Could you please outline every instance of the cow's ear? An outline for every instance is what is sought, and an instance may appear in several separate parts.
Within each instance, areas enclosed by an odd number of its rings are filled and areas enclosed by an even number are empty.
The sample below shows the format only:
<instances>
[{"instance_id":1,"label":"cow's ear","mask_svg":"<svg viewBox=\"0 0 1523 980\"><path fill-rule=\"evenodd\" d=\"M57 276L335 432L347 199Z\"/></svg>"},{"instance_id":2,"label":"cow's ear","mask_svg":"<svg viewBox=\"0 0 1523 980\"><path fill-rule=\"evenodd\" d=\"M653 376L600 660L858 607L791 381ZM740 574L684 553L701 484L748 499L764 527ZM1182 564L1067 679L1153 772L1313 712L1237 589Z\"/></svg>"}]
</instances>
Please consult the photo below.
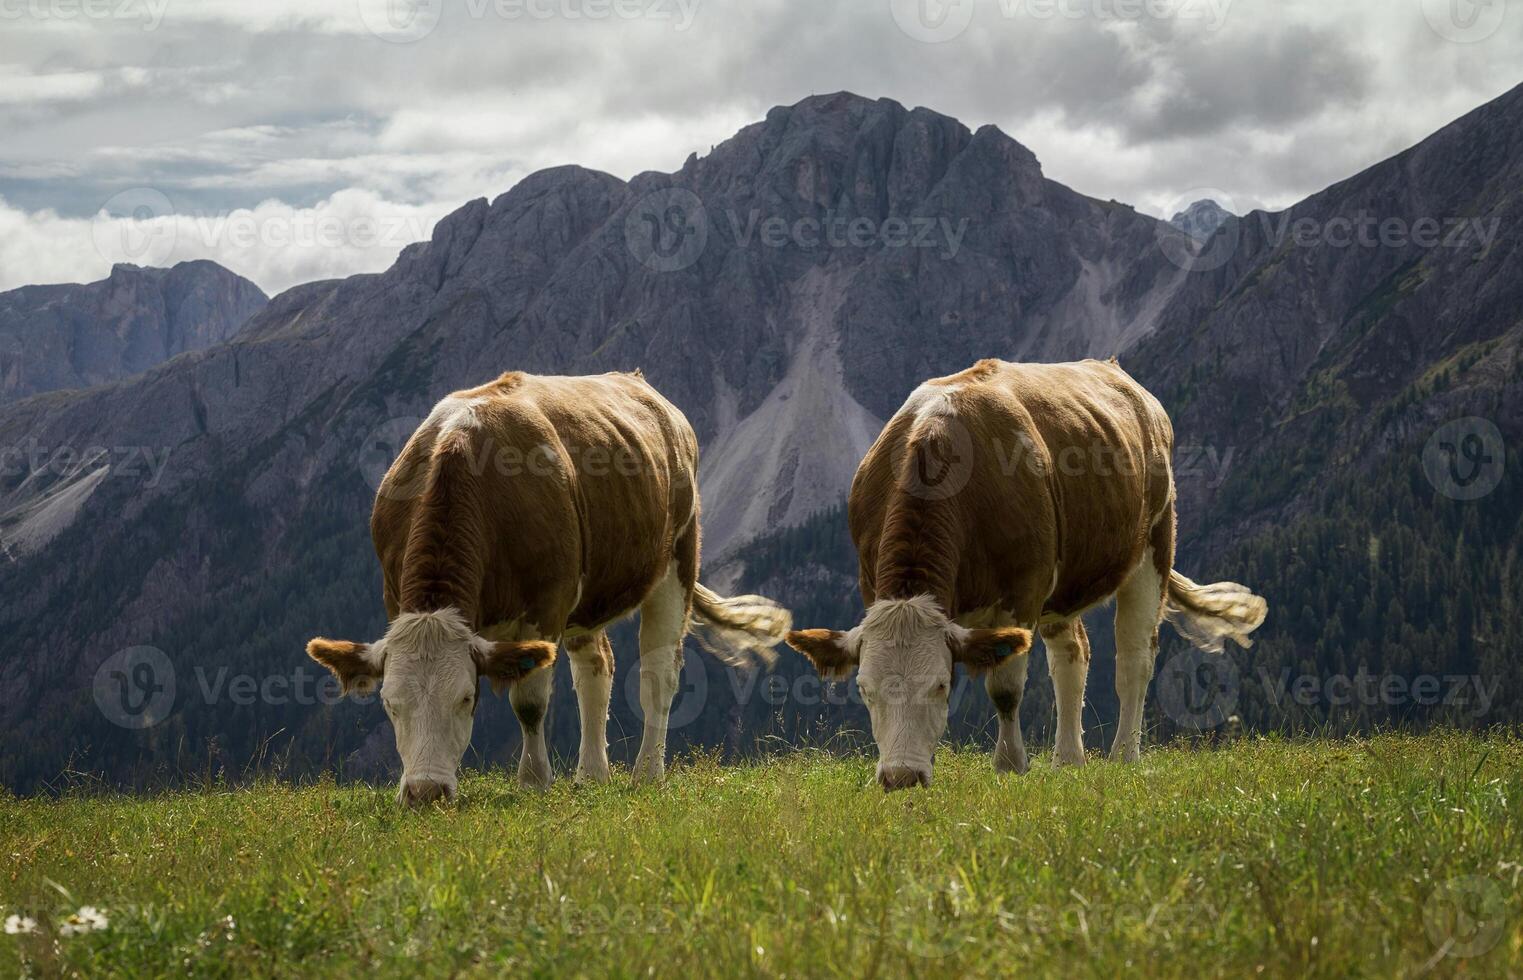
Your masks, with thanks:
<instances>
[{"instance_id":1,"label":"cow's ear","mask_svg":"<svg viewBox=\"0 0 1523 980\"><path fill-rule=\"evenodd\" d=\"M981 674L991 670L1010 659L1029 652L1032 642L1032 632L1015 626L992 629L964 630L955 628L950 632L949 641L954 661L963 664L971 673Z\"/></svg>"},{"instance_id":2,"label":"cow's ear","mask_svg":"<svg viewBox=\"0 0 1523 980\"><path fill-rule=\"evenodd\" d=\"M529 641L495 642L479 639L474 643L474 652L480 676L490 679L494 693L501 695L512 685L537 669L551 666L555 661L558 645L544 641Z\"/></svg>"},{"instance_id":3,"label":"cow's ear","mask_svg":"<svg viewBox=\"0 0 1523 980\"><path fill-rule=\"evenodd\" d=\"M850 633L820 629L789 631L784 638L789 646L809 659L822 677L828 680L843 680L858 666L859 656L854 639Z\"/></svg>"},{"instance_id":4,"label":"cow's ear","mask_svg":"<svg viewBox=\"0 0 1523 980\"><path fill-rule=\"evenodd\" d=\"M310 658L330 670L340 683L342 692L346 696L351 694L366 695L374 692L381 682L384 663L381 646L318 638L307 643L307 652Z\"/></svg>"}]
</instances>

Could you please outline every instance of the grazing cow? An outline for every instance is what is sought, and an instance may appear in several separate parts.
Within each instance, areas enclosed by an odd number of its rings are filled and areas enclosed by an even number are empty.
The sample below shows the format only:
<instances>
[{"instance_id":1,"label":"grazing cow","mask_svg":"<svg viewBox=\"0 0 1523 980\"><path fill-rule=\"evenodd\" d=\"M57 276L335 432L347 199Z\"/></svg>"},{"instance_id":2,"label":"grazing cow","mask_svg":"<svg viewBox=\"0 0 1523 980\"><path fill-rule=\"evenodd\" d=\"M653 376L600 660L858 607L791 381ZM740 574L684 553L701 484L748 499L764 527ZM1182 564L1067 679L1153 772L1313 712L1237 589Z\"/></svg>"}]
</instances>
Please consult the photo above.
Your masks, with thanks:
<instances>
[{"instance_id":1,"label":"grazing cow","mask_svg":"<svg viewBox=\"0 0 1523 980\"><path fill-rule=\"evenodd\" d=\"M314 638L308 655L334 672L346 693L381 689L403 766L399 801L417 804L455 795L458 769L472 731L479 681L486 677L499 694L505 686L524 735L518 777L523 784L542 788L552 781L544 729L558 642L567 647L582 723L578 778L602 783L609 777L606 730L615 661L604 627L638 609L640 613L640 700L645 730L633 776L642 783L663 777L667 723L682 664L682 641L691 619L711 634L709 647L740 663L755 654L767 657L789 627L788 613L759 596L723 599L698 583L700 537L696 438L685 416L635 373L571 379L510 373L485 386L451 395L439 404L406 444L379 488L370 528L382 568L389 629L372 645Z\"/></svg>"},{"instance_id":2,"label":"grazing cow","mask_svg":"<svg viewBox=\"0 0 1523 980\"><path fill-rule=\"evenodd\" d=\"M1267 613L1266 602L1236 583L1198 585L1174 570L1175 518L1171 423L1160 404L1113 361L1031 366L986 359L960 374L924 383L891 419L858 469L849 500L849 525L858 554L865 619L849 632L810 630L789 633L787 641L827 677L841 678L855 667L880 756L876 776L886 790L929 784L934 750L946 727L953 663L983 674L998 716L995 770L1023 772L1029 767L1018 718L1033 630L1042 632L1058 706L1054 765L1083 764L1081 715L1090 650L1080 615L1114 595L1120 719L1111 757L1133 762L1139 755L1144 699L1153 672L1160 619L1167 618L1199 648L1219 653L1228 638L1245 647Z\"/></svg>"}]
</instances>

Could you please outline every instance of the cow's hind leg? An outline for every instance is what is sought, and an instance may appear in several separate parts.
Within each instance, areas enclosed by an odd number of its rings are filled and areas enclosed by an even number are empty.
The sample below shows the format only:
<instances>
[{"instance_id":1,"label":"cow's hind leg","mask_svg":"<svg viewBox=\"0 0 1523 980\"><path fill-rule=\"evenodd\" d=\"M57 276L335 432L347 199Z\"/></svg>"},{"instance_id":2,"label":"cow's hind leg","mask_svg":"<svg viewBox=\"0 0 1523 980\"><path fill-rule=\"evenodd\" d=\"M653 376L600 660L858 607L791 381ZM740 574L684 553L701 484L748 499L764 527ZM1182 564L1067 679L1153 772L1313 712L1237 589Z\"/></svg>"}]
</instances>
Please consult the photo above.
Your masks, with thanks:
<instances>
[{"instance_id":1,"label":"cow's hind leg","mask_svg":"<svg viewBox=\"0 0 1523 980\"><path fill-rule=\"evenodd\" d=\"M1088 638L1082 622L1076 618L1070 621L1043 627L1041 631L1048 658L1049 671L1053 681L1057 715L1057 729L1053 760L1054 766L1083 765L1085 761L1082 730L1082 715L1090 656Z\"/></svg>"},{"instance_id":2,"label":"cow's hind leg","mask_svg":"<svg viewBox=\"0 0 1523 980\"><path fill-rule=\"evenodd\" d=\"M610 772L607 751L607 722L613 682L614 661L610 642L604 630L593 634L581 636L566 641L581 722L581 736L576 780L580 782L607 783Z\"/></svg>"},{"instance_id":3,"label":"cow's hind leg","mask_svg":"<svg viewBox=\"0 0 1523 980\"><path fill-rule=\"evenodd\" d=\"M1158 646L1164 587L1167 571L1160 573L1153 548L1149 548L1142 563L1116 594L1115 635L1116 657L1116 687L1119 704L1118 728L1110 753L1112 760L1133 762L1139 759L1144 706L1148 687L1153 676Z\"/></svg>"},{"instance_id":4,"label":"cow's hind leg","mask_svg":"<svg viewBox=\"0 0 1523 980\"><path fill-rule=\"evenodd\" d=\"M1030 767L1020 725L1019 710L1028 673L1029 653L1005 659L986 676L986 689L995 708L998 726L998 736L993 755L993 762L996 772L1026 773Z\"/></svg>"},{"instance_id":5,"label":"cow's hind leg","mask_svg":"<svg viewBox=\"0 0 1523 980\"><path fill-rule=\"evenodd\" d=\"M522 786L539 789L548 788L552 781L552 772L546 743L545 726L553 684L553 667L538 668L524 678L514 683L510 691L510 702L521 726L523 743L518 771L518 780Z\"/></svg>"},{"instance_id":6,"label":"cow's hind leg","mask_svg":"<svg viewBox=\"0 0 1523 980\"><path fill-rule=\"evenodd\" d=\"M687 625L692 585L684 585L675 563L640 607L640 701L644 724L642 741L632 776L637 784L655 782L664 778L667 729L671 706L678 689L683 658L682 644Z\"/></svg>"}]
</instances>

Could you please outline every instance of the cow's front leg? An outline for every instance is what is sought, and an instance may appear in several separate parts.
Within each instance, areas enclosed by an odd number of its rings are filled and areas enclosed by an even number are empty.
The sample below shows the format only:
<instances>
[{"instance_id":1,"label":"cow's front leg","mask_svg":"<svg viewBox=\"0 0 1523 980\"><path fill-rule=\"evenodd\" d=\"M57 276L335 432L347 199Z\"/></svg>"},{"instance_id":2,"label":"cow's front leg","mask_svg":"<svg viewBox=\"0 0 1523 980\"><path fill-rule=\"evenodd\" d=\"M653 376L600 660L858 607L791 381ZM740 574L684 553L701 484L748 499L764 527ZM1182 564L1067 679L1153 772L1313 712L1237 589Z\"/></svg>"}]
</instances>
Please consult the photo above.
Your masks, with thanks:
<instances>
[{"instance_id":1,"label":"cow's front leg","mask_svg":"<svg viewBox=\"0 0 1523 980\"><path fill-rule=\"evenodd\" d=\"M996 772L1026 773L1030 767L1020 725L1019 711L1028 672L1029 653L1008 656L986 676L986 689L996 710L998 726L998 735L993 754L993 762Z\"/></svg>"},{"instance_id":2,"label":"cow's front leg","mask_svg":"<svg viewBox=\"0 0 1523 980\"><path fill-rule=\"evenodd\" d=\"M545 734L545 727L553 683L553 667L538 668L513 685L510 694L510 702L521 727L523 744L518 771L518 779L521 785L537 789L547 789L553 781Z\"/></svg>"},{"instance_id":3,"label":"cow's front leg","mask_svg":"<svg viewBox=\"0 0 1523 980\"><path fill-rule=\"evenodd\" d=\"M613 681L614 662L611 645L605 632L601 632L566 640L581 722L581 737L576 782L607 783L610 773L607 751L607 721Z\"/></svg>"},{"instance_id":4,"label":"cow's front leg","mask_svg":"<svg viewBox=\"0 0 1523 980\"><path fill-rule=\"evenodd\" d=\"M642 742L632 775L636 784L656 782L664 778L666 741L671 705L678 689L682 662L682 642L687 623L688 597L673 568L640 607L640 702L644 723Z\"/></svg>"},{"instance_id":5,"label":"cow's front leg","mask_svg":"<svg viewBox=\"0 0 1523 980\"><path fill-rule=\"evenodd\" d=\"M1053 681L1057 715L1057 729L1053 761L1054 766L1083 765L1085 761L1082 730L1082 715L1090 656L1087 635L1081 620L1075 619L1065 623L1044 627L1041 631L1048 657L1049 671Z\"/></svg>"}]
</instances>

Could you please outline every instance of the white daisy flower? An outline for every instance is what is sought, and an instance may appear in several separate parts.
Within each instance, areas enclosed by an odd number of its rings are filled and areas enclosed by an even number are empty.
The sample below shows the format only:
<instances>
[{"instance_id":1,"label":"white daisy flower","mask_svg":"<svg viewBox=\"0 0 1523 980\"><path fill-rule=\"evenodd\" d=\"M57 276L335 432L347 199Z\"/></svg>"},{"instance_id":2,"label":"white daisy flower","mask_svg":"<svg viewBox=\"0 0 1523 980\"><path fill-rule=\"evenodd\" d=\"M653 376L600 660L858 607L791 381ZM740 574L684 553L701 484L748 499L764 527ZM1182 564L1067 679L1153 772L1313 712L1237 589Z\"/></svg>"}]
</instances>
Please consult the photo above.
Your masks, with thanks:
<instances>
[{"instance_id":1,"label":"white daisy flower","mask_svg":"<svg viewBox=\"0 0 1523 980\"><path fill-rule=\"evenodd\" d=\"M78 912L70 916L59 925L59 935L69 937L107 929L109 925L109 919L102 911L92 906L85 906L80 908Z\"/></svg>"},{"instance_id":2,"label":"white daisy flower","mask_svg":"<svg viewBox=\"0 0 1523 980\"><path fill-rule=\"evenodd\" d=\"M5 918L4 929L6 934L14 935L31 934L36 932L37 924L34 918L13 914Z\"/></svg>"},{"instance_id":3,"label":"white daisy flower","mask_svg":"<svg viewBox=\"0 0 1523 980\"><path fill-rule=\"evenodd\" d=\"M107 929L109 925L109 920L104 911L92 906L86 906L81 908L77 914L80 920L89 925L92 930L99 931Z\"/></svg>"}]
</instances>

